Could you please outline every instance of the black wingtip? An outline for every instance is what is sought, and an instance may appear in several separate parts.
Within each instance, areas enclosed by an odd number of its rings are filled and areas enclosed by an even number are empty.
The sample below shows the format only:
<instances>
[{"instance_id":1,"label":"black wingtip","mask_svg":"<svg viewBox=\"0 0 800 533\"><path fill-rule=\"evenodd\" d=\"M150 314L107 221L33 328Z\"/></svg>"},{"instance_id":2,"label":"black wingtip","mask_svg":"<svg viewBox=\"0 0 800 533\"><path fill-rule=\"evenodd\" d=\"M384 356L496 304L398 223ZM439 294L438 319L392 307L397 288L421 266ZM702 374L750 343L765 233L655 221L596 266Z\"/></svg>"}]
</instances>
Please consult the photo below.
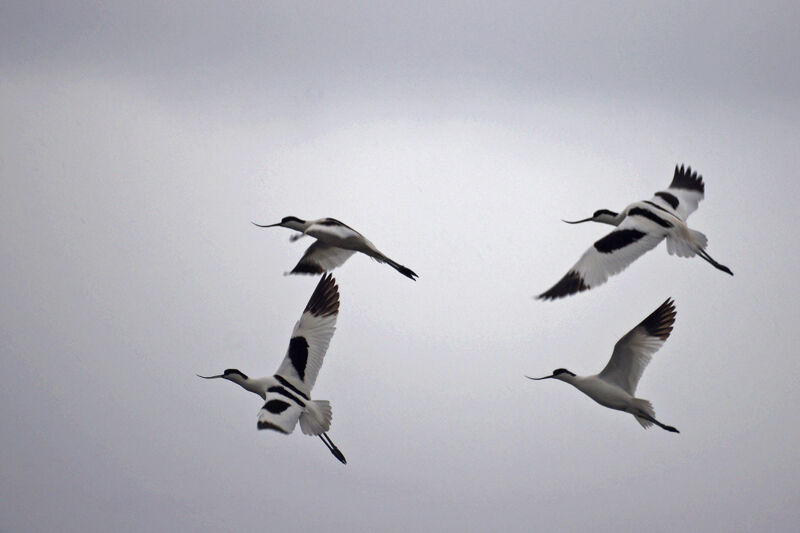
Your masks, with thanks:
<instances>
[{"instance_id":1,"label":"black wingtip","mask_svg":"<svg viewBox=\"0 0 800 533\"><path fill-rule=\"evenodd\" d=\"M535 297L543 301L553 300L590 289L590 286L586 284L580 274L574 271L569 271L562 279L547 291Z\"/></svg>"},{"instance_id":2,"label":"black wingtip","mask_svg":"<svg viewBox=\"0 0 800 533\"><path fill-rule=\"evenodd\" d=\"M657 337L665 341L669 336L672 330L677 312L673 298L668 298L665 302L661 304L658 308L642 321L639 326L644 327L650 337Z\"/></svg>"},{"instance_id":3,"label":"black wingtip","mask_svg":"<svg viewBox=\"0 0 800 533\"><path fill-rule=\"evenodd\" d=\"M673 179L670 185L670 188L677 188L696 191L704 195L704 183L702 177L697 172L693 172L690 166L685 167L682 163L680 166L676 165Z\"/></svg>"},{"instance_id":4,"label":"black wingtip","mask_svg":"<svg viewBox=\"0 0 800 533\"><path fill-rule=\"evenodd\" d=\"M330 273L326 273L320 279L304 311L312 314L316 316L328 316L338 313L339 305L339 297L338 288L336 281Z\"/></svg>"}]
</instances>

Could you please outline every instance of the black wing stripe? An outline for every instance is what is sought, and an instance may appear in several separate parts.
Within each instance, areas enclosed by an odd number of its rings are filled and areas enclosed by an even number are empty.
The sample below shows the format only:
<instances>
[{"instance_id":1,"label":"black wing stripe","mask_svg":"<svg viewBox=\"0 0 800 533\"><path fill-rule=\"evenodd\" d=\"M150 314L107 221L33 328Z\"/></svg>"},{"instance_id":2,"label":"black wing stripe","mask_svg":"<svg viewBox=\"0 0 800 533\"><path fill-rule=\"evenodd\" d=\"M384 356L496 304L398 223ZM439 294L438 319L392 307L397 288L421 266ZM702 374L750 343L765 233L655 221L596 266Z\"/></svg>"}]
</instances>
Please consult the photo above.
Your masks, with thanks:
<instances>
[{"instance_id":1,"label":"black wing stripe","mask_svg":"<svg viewBox=\"0 0 800 533\"><path fill-rule=\"evenodd\" d=\"M679 168L676 164L674 176L669 188L674 188L685 189L699 192L704 195L704 183L701 176L698 175L697 172L692 172L691 167L684 168L682 164Z\"/></svg>"},{"instance_id":2,"label":"black wing stripe","mask_svg":"<svg viewBox=\"0 0 800 533\"><path fill-rule=\"evenodd\" d=\"M663 207L653 202L648 200L643 202L659 210L664 212L669 213L669 211Z\"/></svg>"},{"instance_id":3,"label":"black wing stripe","mask_svg":"<svg viewBox=\"0 0 800 533\"><path fill-rule=\"evenodd\" d=\"M293 392L302 397L306 400L310 400L309 396L297 388L293 385L287 380L281 376L277 374L273 376L280 384L289 389Z\"/></svg>"},{"instance_id":4,"label":"black wing stripe","mask_svg":"<svg viewBox=\"0 0 800 533\"><path fill-rule=\"evenodd\" d=\"M320 317L332 315L338 313L339 303L339 296L336 281L330 273L321 278L304 311Z\"/></svg>"},{"instance_id":5,"label":"black wing stripe","mask_svg":"<svg viewBox=\"0 0 800 533\"><path fill-rule=\"evenodd\" d=\"M635 229L622 229L613 231L593 244L597 251L604 254L609 254L632 244L636 242L646 235L646 233Z\"/></svg>"},{"instance_id":6,"label":"black wing stripe","mask_svg":"<svg viewBox=\"0 0 800 533\"><path fill-rule=\"evenodd\" d=\"M638 207L629 210L628 216L641 216L648 219L665 228L669 228L674 225L670 222L663 219L656 214L646 209Z\"/></svg>"},{"instance_id":7,"label":"black wing stripe","mask_svg":"<svg viewBox=\"0 0 800 533\"><path fill-rule=\"evenodd\" d=\"M662 340L666 340L672 331L676 315L676 308L672 299L668 298L664 303L640 323L639 326L644 327L650 337L657 337Z\"/></svg>"},{"instance_id":8,"label":"black wing stripe","mask_svg":"<svg viewBox=\"0 0 800 533\"><path fill-rule=\"evenodd\" d=\"M267 393L274 393L279 394L291 400L300 406L305 408L306 403L302 400L295 396L284 388L279 386L275 386L268 388Z\"/></svg>"}]
</instances>

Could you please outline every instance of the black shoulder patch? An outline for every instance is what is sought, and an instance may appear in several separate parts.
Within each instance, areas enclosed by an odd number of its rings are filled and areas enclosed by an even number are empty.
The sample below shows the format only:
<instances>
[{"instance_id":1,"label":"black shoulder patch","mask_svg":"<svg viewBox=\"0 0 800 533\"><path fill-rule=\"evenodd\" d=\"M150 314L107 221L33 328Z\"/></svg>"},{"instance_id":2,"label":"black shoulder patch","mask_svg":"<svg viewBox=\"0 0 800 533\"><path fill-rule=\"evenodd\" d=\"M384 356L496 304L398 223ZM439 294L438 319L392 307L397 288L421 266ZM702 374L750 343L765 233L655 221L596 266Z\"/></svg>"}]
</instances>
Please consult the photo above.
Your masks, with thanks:
<instances>
[{"instance_id":1,"label":"black shoulder patch","mask_svg":"<svg viewBox=\"0 0 800 533\"><path fill-rule=\"evenodd\" d=\"M638 207L634 207L628 211L628 216L641 216L648 219L665 228L670 228L674 225L668 221L663 219L656 214L646 209Z\"/></svg>"},{"instance_id":2,"label":"black shoulder patch","mask_svg":"<svg viewBox=\"0 0 800 533\"><path fill-rule=\"evenodd\" d=\"M552 300L563 297L589 289L590 287L584 283L583 278L576 271L570 271L557 283L547 291L539 295L537 298L544 300Z\"/></svg>"},{"instance_id":3,"label":"black shoulder patch","mask_svg":"<svg viewBox=\"0 0 800 533\"><path fill-rule=\"evenodd\" d=\"M641 239L647 233L634 229L624 229L613 231L593 244L595 248L600 253L608 254L625 247Z\"/></svg>"},{"instance_id":4,"label":"black shoulder patch","mask_svg":"<svg viewBox=\"0 0 800 533\"><path fill-rule=\"evenodd\" d=\"M671 333L675 319L676 313L674 302L670 297L664 303L640 323L639 326L644 327L650 337L657 337L665 341Z\"/></svg>"},{"instance_id":5,"label":"black shoulder patch","mask_svg":"<svg viewBox=\"0 0 800 533\"><path fill-rule=\"evenodd\" d=\"M328 217L321 220L316 223L325 226L340 226L348 229L358 235L362 235L358 231L338 220L330 217Z\"/></svg>"},{"instance_id":6,"label":"black shoulder patch","mask_svg":"<svg viewBox=\"0 0 800 533\"><path fill-rule=\"evenodd\" d=\"M305 372L308 356L308 341L303 337L291 337L288 353L288 356L294 368L301 380L305 380Z\"/></svg>"},{"instance_id":7,"label":"black shoulder patch","mask_svg":"<svg viewBox=\"0 0 800 533\"><path fill-rule=\"evenodd\" d=\"M676 164L674 176L669 188L677 188L697 191L704 195L704 183L701 176L698 175L697 172L692 172L691 167L686 167L685 170L682 164L679 168Z\"/></svg>"},{"instance_id":8,"label":"black shoulder patch","mask_svg":"<svg viewBox=\"0 0 800 533\"><path fill-rule=\"evenodd\" d=\"M315 316L328 316L338 313L339 301L338 287L336 285L336 281L330 273L321 278L304 311L310 313Z\"/></svg>"},{"instance_id":9,"label":"black shoulder patch","mask_svg":"<svg viewBox=\"0 0 800 533\"><path fill-rule=\"evenodd\" d=\"M670 205L673 209L677 209L679 202L678 198L671 194L666 192L661 191L654 194L663 200Z\"/></svg>"},{"instance_id":10,"label":"black shoulder patch","mask_svg":"<svg viewBox=\"0 0 800 533\"><path fill-rule=\"evenodd\" d=\"M290 404L281 400L276 399L272 399L265 403L264 408L271 413L275 414L279 414L286 410L290 405Z\"/></svg>"}]
</instances>

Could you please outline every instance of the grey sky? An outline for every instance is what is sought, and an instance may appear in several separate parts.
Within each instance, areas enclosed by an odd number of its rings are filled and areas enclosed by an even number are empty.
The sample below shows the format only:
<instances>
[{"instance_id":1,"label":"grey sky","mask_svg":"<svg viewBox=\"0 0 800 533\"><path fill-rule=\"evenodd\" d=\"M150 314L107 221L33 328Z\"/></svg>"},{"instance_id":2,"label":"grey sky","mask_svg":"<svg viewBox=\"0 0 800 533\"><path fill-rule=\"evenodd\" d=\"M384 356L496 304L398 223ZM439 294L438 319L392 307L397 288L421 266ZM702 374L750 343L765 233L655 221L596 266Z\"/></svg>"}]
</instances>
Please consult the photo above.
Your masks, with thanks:
<instances>
[{"instance_id":1,"label":"grey sky","mask_svg":"<svg viewBox=\"0 0 800 533\"><path fill-rule=\"evenodd\" d=\"M238 528L278 530L443 530L789 531L800 521L800 437L796 262L800 103L799 15L795 3L542 4L347 3L299 8L296 2L216 7L187 2L110 8L90 3L21 3L0 7L0 243L3 253L0 308L0 450L0 531L215 531ZM274 372L317 278L285 276L309 242L288 243L288 230L258 230L249 221L276 222L284 215L339 218L364 233L386 254L421 274L417 283L358 255L336 272L342 300L339 324L314 392L334 405L333 438L350 460L343 468L316 439L255 431L258 399L229 383L204 382L193 375L236 367L253 376ZM689 223L709 236L711 254L736 272L731 279L700 261L669 257L663 245L597 290L550 304L529 298L552 285L605 229L558 222L646 198L669 183L675 163L692 164L707 181L706 198ZM617 339L669 296L675 297L678 313L674 332L643 376L638 395L652 401L660 418L682 432L643 431L630 416L601 408L565 384L524 380L562 366L586 375L603 367Z\"/></svg>"}]
</instances>

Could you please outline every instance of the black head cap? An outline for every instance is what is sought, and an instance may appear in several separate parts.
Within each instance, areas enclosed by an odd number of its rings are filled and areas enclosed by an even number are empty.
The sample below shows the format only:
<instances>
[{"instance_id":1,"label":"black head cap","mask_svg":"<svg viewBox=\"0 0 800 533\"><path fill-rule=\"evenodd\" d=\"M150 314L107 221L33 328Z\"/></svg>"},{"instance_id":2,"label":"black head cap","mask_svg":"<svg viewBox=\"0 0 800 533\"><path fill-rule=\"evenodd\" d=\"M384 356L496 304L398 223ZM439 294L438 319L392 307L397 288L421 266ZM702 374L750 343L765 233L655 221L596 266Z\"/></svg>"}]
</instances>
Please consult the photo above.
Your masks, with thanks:
<instances>
[{"instance_id":1,"label":"black head cap","mask_svg":"<svg viewBox=\"0 0 800 533\"><path fill-rule=\"evenodd\" d=\"M575 377L575 374L564 368L561 368L554 370L552 376L557 376L565 373L570 375L571 376Z\"/></svg>"},{"instance_id":2,"label":"black head cap","mask_svg":"<svg viewBox=\"0 0 800 533\"><path fill-rule=\"evenodd\" d=\"M602 209L595 211L593 215L593 219L603 214L613 216L611 217L615 217L619 214L617 213L607 209Z\"/></svg>"},{"instance_id":3,"label":"black head cap","mask_svg":"<svg viewBox=\"0 0 800 533\"><path fill-rule=\"evenodd\" d=\"M302 223L306 221L303 221L303 220L293 216L286 216L288 217L284 217L281 221L281 225L292 221Z\"/></svg>"},{"instance_id":4,"label":"black head cap","mask_svg":"<svg viewBox=\"0 0 800 533\"><path fill-rule=\"evenodd\" d=\"M237 369L227 369L223 372L223 376L226 377L233 374L237 374L241 376L244 379L248 379L248 376L246 375L242 372Z\"/></svg>"}]
</instances>

